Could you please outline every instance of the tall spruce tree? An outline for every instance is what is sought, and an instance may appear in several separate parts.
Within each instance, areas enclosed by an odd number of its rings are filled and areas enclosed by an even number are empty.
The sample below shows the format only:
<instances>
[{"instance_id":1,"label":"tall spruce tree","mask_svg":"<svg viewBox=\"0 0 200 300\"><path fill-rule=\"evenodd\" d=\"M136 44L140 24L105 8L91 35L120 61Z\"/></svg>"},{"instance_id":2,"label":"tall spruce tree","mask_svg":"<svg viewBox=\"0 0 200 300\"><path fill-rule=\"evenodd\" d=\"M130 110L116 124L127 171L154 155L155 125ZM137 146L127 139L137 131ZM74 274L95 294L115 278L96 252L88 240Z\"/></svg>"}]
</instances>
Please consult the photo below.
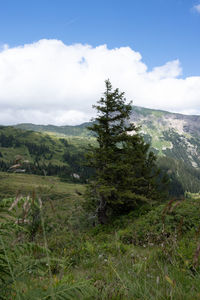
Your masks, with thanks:
<instances>
[{"instance_id":1,"label":"tall spruce tree","mask_svg":"<svg viewBox=\"0 0 200 300\"><path fill-rule=\"evenodd\" d=\"M118 89L112 90L112 86L109 80L107 80L104 95L97 103L94 107L97 111L97 116L94 123L88 129L94 132L97 138L98 146L92 147L88 157L90 166L94 167L96 171L94 179L89 183L87 192L88 202L92 208L96 210L98 220L101 224L105 224L109 215L125 213L135 208L142 203L149 202L159 198L161 194L159 190L159 172L156 167L155 163L156 159L155 155L149 151L149 145L144 143L143 139L139 133L139 128L129 121L132 109L132 102L126 104L126 100L124 97L124 93L120 93Z\"/></svg>"}]
</instances>

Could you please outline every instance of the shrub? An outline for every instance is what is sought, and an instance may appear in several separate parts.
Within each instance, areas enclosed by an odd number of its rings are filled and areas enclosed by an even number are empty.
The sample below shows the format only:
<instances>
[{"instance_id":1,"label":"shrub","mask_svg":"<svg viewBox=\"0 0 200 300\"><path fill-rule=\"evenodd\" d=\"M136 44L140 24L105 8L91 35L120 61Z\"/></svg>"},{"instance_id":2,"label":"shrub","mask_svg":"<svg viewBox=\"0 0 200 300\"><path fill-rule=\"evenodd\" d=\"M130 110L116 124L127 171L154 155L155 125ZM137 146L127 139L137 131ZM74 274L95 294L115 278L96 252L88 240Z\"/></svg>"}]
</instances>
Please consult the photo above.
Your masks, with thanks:
<instances>
[{"instance_id":1,"label":"shrub","mask_svg":"<svg viewBox=\"0 0 200 300\"><path fill-rule=\"evenodd\" d=\"M161 205L153 209L145 215L135 220L130 226L125 229L120 231L120 237L123 242L128 244L132 243L136 245L141 245L154 243L155 244L160 244L172 237L176 238L185 235L188 231L193 230L196 232L199 230L200 225L200 221L199 217L200 213L200 199L193 200L191 199L185 199L187 200L171 201L165 205Z\"/></svg>"}]
</instances>

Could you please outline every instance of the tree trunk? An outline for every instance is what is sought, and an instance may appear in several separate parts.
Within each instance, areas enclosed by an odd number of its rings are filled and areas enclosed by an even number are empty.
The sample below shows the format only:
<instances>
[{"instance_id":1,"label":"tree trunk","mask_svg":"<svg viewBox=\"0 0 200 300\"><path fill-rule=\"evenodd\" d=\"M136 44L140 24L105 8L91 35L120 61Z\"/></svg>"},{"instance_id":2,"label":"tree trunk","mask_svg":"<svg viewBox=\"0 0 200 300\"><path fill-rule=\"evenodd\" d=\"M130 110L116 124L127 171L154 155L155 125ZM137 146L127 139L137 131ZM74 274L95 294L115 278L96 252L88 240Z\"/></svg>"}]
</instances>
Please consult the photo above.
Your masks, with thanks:
<instances>
[{"instance_id":1,"label":"tree trunk","mask_svg":"<svg viewBox=\"0 0 200 300\"><path fill-rule=\"evenodd\" d=\"M107 223L107 217L106 213L107 209L107 204L103 196L101 196L100 204L97 210L97 215L99 223L102 224L102 225Z\"/></svg>"}]
</instances>

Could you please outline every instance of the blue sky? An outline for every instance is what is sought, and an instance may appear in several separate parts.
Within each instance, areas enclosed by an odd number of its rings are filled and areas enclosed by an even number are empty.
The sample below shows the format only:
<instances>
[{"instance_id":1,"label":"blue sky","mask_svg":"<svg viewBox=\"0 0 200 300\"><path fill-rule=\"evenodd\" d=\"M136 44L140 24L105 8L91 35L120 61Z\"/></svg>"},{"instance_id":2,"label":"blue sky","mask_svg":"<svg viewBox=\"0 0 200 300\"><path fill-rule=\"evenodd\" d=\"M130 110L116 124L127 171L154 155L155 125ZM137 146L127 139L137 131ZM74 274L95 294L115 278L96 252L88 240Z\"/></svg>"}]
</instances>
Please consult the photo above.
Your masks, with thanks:
<instances>
[{"instance_id":1,"label":"blue sky","mask_svg":"<svg viewBox=\"0 0 200 300\"><path fill-rule=\"evenodd\" d=\"M75 0L71 1L67 0L5 0L7 1L0 0L0 44L8 44L11 46L21 45L39 40L44 38L49 39L58 39L67 44L81 43L95 46L105 44L110 48L128 46L142 53L143 59L150 69L155 66L161 65L170 60L179 59L183 69L183 76L200 75L200 14L192 8L200 3L200 1L192 0L102 0Z\"/></svg>"},{"instance_id":2,"label":"blue sky","mask_svg":"<svg viewBox=\"0 0 200 300\"><path fill-rule=\"evenodd\" d=\"M91 107L99 98L104 89L104 80L109 77L114 87L119 87L135 105L188 114L200 114L200 0L72 0L0 0L0 124L13 124L23 122L64 125L69 124L77 124L89 120L94 114Z\"/></svg>"}]
</instances>

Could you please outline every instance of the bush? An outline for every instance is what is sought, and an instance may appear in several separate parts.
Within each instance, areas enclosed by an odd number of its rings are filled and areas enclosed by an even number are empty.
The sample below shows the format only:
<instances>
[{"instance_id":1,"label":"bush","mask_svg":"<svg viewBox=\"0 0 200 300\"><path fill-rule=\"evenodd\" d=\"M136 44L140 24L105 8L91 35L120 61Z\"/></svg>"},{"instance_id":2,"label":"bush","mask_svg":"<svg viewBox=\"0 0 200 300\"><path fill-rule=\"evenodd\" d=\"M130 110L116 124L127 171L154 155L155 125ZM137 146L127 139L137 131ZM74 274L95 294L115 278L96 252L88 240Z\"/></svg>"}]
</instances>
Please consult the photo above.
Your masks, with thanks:
<instances>
[{"instance_id":1,"label":"bush","mask_svg":"<svg viewBox=\"0 0 200 300\"><path fill-rule=\"evenodd\" d=\"M120 237L123 242L127 244L144 245L153 243L154 244L158 244L162 243L173 236L176 238L184 235L189 231L194 230L196 233L199 229L200 225L200 221L199 217L200 213L200 199L193 200L191 199L184 200L176 201L171 201L165 205L161 205L147 213L146 215L142 216L134 221L130 226L123 230L119 231Z\"/></svg>"}]
</instances>

